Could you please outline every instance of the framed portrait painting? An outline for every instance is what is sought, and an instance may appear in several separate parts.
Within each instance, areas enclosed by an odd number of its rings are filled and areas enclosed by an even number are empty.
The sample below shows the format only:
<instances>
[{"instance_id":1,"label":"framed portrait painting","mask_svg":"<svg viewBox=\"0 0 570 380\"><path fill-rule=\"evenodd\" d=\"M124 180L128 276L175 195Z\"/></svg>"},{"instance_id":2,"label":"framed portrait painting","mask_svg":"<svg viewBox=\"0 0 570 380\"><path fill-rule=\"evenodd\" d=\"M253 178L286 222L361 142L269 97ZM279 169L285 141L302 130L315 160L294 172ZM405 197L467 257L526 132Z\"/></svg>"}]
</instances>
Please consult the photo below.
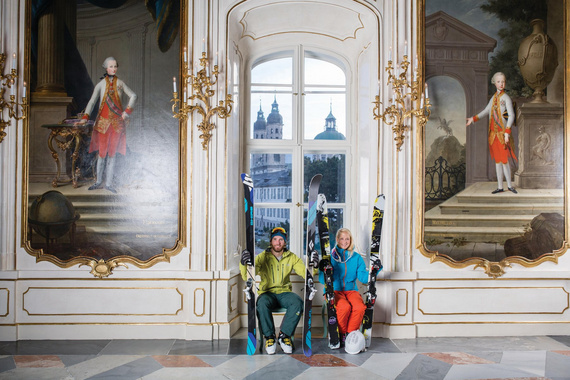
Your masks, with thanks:
<instances>
[{"instance_id":1,"label":"framed portrait painting","mask_svg":"<svg viewBox=\"0 0 570 380\"><path fill-rule=\"evenodd\" d=\"M422 133L420 153L423 166L423 218L421 228L421 251L433 260L442 261L454 267L473 265L484 267L490 276L501 276L504 268L514 262L527 266L537 265L546 260L556 261L558 255L563 254L568 229L565 208L565 189L567 185L564 173L566 154L567 86L564 79L568 72L568 4L563 1L527 0L512 2L493 0L467 0L459 3L447 0L419 0L420 23L419 42L432 108L431 117Z\"/></svg>"},{"instance_id":2,"label":"framed portrait painting","mask_svg":"<svg viewBox=\"0 0 570 380\"><path fill-rule=\"evenodd\" d=\"M40 261L49 261L61 267L83 264L91 266L96 277L107 276L115 265L131 263L144 268L178 253L184 244L184 201L181 192L185 177L183 143L185 134L178 119L173 118L170 101L172 97L172 77L180 74L180 40L184 38L185 22L180 1L90 0L65 1L49 0L29 0L27 5L26 58L30 98L30 115L26 128L26 136L23 236L26 250Z\"/></svg>"}]
</instances>

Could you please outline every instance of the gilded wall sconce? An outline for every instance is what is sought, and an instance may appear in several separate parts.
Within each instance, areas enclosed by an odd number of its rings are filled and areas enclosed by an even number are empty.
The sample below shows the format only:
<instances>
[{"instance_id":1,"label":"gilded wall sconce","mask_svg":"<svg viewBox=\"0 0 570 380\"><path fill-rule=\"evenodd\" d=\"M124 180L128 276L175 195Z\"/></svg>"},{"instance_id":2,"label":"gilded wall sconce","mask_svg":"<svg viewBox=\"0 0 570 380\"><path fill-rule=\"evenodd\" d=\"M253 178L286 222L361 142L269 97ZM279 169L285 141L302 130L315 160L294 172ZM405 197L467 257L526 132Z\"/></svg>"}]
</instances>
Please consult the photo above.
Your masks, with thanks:
<instances>
[{"instance_id":1,"label":"gilded wall sconce","mask_svg":"<svg viewBox=\"0 0 570 380\"><path fill-rule=\"evenodd\" d=\"M17 86L18 73L16 67L16 54L14 53L12 57L12 67L9 74L4 74L4 71L7 57L5 53L0 53L0 143L3 141L6 135L5 129L10 123L10 119L19 120L25 119L27 117L28 107L26 96L26 84L24 81L23 94L20 104L16 100L15 90ZM6 100L5 95L7 89L10 89L9 101ZM6 111L8 117L5 121L4 117ZM18 111L19 107L21 110L21 116L18 116L19 112Z\"/></svg>"},{"instance_id":2,"label":"gilded wall sconce","mask_svg":"<svg viewBox=\"0 0 570 380\"><path fill-rule=\"evenodd\" d=\"M216 95L217 85L216 87L219 71L216 57L211 74L209 68L209 61L207 57L206 52L202 52L202 57L199 59L201 68L194 74L192 71L192 67L188 68L186 49L184 49L184 55L183 72L181 80L182 95L179 100L177 90L176 77L173 78L173 104L172 108L173 116L181 120L185 120L195 111L203 117L197 127L201 133L202 145L203 149L207 150L209 142L212 136L212 132L216 126L211 119L214 115L224 119L231 115L233 101L231 95L227 93L225 101L221 99L216 107L211 104L211 98ZM186 88L190 86L190 95L187 97Z\"/></svg>"},{"instance_id":3,"label":"gilded wall sconce","mask_svg":"<svg viewBox=\"0 0 570 380\"><path fill-rule=\"evenodd\" d=\"M385 70L388 74L387 85L392 87L393 96L388 105L381 114L381 103L379 94L375 98L373 112L373 116L375 120L382 119L383 122L391 126L395 136L397 150L401 152L401 147L405 139L405 134L411 127L407 120L411 119L412 115L418 118L419 126L424 128L429 118L431 105L429 101L427 83L423 89L418 78L418 69L415 68L413 82L408 82L407 75L408 69L410 65L407 54L407 43L402 63L394 68L392 65L391 48L388 64Z\"/></svg>"}]
</instances>

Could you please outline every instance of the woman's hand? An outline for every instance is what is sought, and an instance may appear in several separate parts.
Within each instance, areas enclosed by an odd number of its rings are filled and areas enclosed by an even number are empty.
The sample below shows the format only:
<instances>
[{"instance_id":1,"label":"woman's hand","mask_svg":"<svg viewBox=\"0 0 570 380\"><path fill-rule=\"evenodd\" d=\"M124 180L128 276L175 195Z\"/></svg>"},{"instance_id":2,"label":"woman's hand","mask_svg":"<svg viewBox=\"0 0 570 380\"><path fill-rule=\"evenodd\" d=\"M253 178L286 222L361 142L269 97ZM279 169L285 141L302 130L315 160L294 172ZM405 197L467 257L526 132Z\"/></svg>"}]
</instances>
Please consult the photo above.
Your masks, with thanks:
<instances>
[{"instance_id":1,"label":"woman's hand","mask_svg":"<svg viewBox=\"0 0 570 380\"><path fill-rule=\"evenodd\" d=\"M508 144L509 142L509 138L510 138L508 133L505 133L505 144Z\"/></svg>"},{"instance_id":2,"label":"woman's hand","mask_svg":"<svg viewBox=\"0 0 570 380\"><path fill-rule=\"evenodd\" d=\"M469 117L468 119L467 117L467 121L466 126L468 126L473 123L474 123L474 121L473 117Z\"/></svg>"}]
</instances>

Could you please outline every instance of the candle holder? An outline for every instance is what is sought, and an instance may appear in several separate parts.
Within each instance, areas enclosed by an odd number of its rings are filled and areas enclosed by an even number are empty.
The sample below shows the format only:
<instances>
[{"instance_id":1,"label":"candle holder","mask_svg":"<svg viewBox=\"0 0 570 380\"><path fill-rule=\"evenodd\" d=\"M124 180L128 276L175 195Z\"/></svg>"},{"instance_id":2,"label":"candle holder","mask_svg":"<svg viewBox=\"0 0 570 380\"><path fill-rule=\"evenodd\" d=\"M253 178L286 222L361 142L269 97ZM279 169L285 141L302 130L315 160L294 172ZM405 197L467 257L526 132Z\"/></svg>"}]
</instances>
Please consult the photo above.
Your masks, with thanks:
<instances>
[{"instance_id":1,"label":"candle holder","mask_svg":"<svg viewBox=\"0 0 570 380\"><path fill-rule=\"evenodd\" d=\"M27 117L28 107L25 90L26 88L24 82L24 93L20 103L16 102L16 97L14 93L18 77L16 67L16 58L14 53L13 60L13 66L9 74L4 75L4 70L7 56L3 53L0 53L0 143L3 141L6 135L5 129L11 123L10 119L19 120L25 119ZM11 89L11 94L8 101L5 98L6 89ZM4 120L5 111L8 113L8 119ZM18 116L18 108L21 108L21 116Z\"/></svg>"},{"instance_id":2,"label":"candle holder","mask_svg":"<svg viewBox=\"0 0 570 380\"><path fill-rule=\"evenodd\" d=\"M178 93L176 90L176 80L174 79L173 103L172 107L173 117L185 120L195 111L202 116L202 120L197 126L201 133L202 145L203 149L207 150L209 142L212 136L212 132L216 127L215 123L211 121L211 118L216 115L224 120L231 114L233 101L231 94L226 94L226 100L220 100L217 106L211 105L211 98L215 96L216 92L216 86L219 72L217 64L214 64L211 74L209 72L209 63L205 52L202 52L202 56L199 61L202 68L194 75L188 68L188 64L184 58L183 71L181 82L181 86L184 90L181 99L178 98ZM190 96L187 97L185 90L190 85Z\"/></svg>"},{"instance_id":3,"label":"candle holder","mask_svg":"<svg viewBox=\"0 0 570 380\"><path fill-rule=\"evenodd\" d=\"M392 85L393 97L389 105L380 114L382 103L378 94L375 98L373 112L373 116L375 120L381 119L386 124L392 126L392 130L395 135L396 147L399 152L401 148L405 139L405 134L411 127L406 124L407 119L411 119L412 115L418 118L418 123L421 128L425 127L431 113L431 105L429 101L427 83L425 86L425 95L418 79L418 71L416 67L413 81L410 83L407 78L407 72L410 64L407 55L403 55L403 60L400 65L402 71L398 73L398 69L395 74L391 58L385 70L388 74L388 86Z\"/></svg>"}]
</instances>

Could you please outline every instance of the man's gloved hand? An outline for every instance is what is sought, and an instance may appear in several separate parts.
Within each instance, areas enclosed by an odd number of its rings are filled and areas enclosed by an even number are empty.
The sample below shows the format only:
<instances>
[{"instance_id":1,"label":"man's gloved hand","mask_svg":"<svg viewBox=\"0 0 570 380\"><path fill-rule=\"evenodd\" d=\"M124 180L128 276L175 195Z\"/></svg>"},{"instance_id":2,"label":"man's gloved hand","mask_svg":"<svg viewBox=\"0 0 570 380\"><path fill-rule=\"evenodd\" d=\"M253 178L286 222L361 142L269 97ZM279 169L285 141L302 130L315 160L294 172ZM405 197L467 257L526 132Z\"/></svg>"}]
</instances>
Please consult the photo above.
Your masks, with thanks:
<instances>
[{"instance_id":1,"label":"man's gloved hand","mask_svg":"<svg viewBox=\"0 0 570 380\"><path fill-rule=\"evenodd\" d=\"M372 263L371 267L372 266L371 270L378 272L382 270L383 268L382 264L380 259L375 259Z\"/></svg>"},{"instance_id":2,"label":"man's gloved hand","mask_svg":"<svg viewBox=\"0 0 570 380\"><path fill-rule=\"evenodd\" d=\"M252 256L250 252L247 249L242 251L241 257L240 261L242 265L253 265L252 260Z\"/></svg>"},{"instance_id":3,"label":"man's gloved hand","mask_svg":"<svg viewBox=\"0 0 570 380\"><path fill-rule=\"evenodd\" d=\"M309 265L313 267L313 268L317 268L319 263L319 255L317 251L316 250L311 253Z\"/></svg>"}]
</instances>

